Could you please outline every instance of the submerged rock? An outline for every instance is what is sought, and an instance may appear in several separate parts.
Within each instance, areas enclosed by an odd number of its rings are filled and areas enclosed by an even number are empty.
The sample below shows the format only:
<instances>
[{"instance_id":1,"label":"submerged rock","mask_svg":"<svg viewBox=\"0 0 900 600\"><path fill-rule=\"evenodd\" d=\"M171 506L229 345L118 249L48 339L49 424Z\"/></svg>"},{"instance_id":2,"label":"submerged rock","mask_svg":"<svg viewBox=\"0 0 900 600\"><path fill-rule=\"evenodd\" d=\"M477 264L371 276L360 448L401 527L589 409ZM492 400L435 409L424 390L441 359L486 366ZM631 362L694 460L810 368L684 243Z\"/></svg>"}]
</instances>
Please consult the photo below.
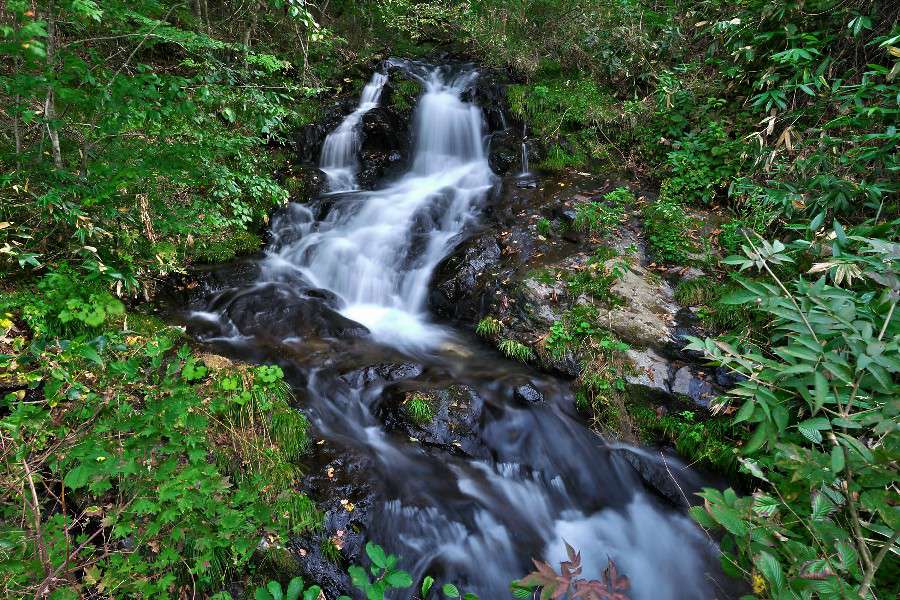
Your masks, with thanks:
<instances>
[{"instance_id":1,"label":"submerged rock","mask_svg":"<svg viewBox=\"0 0 900 600\"><path fill-rule=\"evenodd\" d=\"M449 384L444 387L419 387L408 390L406 385L385 390L385 401L382 410L387 431L398 430L416 442L452 453L473 457L487 458L489 454L479 436L478 425L485 402L474 388L461 384Z\"/></svg>"}]
</instances>

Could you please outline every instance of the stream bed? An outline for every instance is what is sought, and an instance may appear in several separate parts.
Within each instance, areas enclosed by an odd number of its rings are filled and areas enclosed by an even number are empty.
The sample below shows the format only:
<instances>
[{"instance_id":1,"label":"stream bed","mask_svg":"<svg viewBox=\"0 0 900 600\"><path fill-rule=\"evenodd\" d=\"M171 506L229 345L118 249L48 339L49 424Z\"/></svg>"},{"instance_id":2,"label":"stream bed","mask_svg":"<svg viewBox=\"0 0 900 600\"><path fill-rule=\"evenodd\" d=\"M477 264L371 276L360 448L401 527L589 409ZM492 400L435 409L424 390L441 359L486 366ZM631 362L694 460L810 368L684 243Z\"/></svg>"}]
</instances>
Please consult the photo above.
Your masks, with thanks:
<instances>
[{"instance_id":1,"label":"stream bed","mask_svg":"<svg viewBox=\"0 0 900 600\"><path fill-rule=\"evenodd\" d=\"M346 532L345 556L358 562L362 543L371 539L402 558L401 565L418 581L427 573L487 600L510 598L509 583L530 571L532 556L555 563L565 559L564 540L582 552L587 577L598 577L610 558L631 581L630 596L636 600L726 598L732 595L720 571L716 545L678 506L647 481L648 470L669 481L686 500L705 482L674 457L606 441L587 428L575 411L570 383L506 359L471 334L435 320L427 309L431 278L438 264L478 227L487 200L517 179L497 177L488 162L486 120L470 93L480 74L475 66L394 61L387 64L418 80L423 90L412 116L409 165L404 173L363 191L356 182L359 124L365 111L377 105L386 77L379 71L365 88L359 106L327 137L320 162L329 190L306 204L290 204L272 219L271 242L263 256L212 270L185 315L190 334L219 353L250 362L275 362L283 366L317 440L304 489L327 511L326 533ZM343 572L312 552L308 559L330 596L351 591ZM409 419L404 407L415 393L427 398L435 413L427 424Z\"/></svg>"}]
</instances>

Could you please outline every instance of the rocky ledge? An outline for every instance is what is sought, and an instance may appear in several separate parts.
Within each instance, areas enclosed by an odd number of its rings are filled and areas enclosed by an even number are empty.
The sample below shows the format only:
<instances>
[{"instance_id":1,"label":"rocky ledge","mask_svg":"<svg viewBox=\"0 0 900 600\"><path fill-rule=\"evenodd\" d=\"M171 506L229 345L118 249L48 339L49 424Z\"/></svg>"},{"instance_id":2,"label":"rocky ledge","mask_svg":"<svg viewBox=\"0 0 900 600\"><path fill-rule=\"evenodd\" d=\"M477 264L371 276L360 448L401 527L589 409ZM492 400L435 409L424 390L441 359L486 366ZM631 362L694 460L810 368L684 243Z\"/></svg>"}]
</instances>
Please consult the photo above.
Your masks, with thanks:
<instances>
[{"instance_id":1,"label":"rocky ledge","mask_svg":"<svg viewBox=\"0 0 900 600\"><path fill-rule=\"evenodd\" d=\"M651 200L633 182L599 179L584 173L544 178L535 189L521 188L512 177L504 181L503 191L487 208L484 228L462 244L439 267L433 279L430 303L434 312L470 330L475 328L508 355L591 386L591 375L600 370L610 384L626 388L630 395L668 407L705 408L730 382L722 373L702 365L698 358L682 351L685 334L699 334L691 311L674 301L674 286L681 280L703 276L697 268L671 267L654 263L648 252L639 214L642 206ZM590 202L603 213L599 226L591 227L583 207Z\"/></svg>"}]
</instances>

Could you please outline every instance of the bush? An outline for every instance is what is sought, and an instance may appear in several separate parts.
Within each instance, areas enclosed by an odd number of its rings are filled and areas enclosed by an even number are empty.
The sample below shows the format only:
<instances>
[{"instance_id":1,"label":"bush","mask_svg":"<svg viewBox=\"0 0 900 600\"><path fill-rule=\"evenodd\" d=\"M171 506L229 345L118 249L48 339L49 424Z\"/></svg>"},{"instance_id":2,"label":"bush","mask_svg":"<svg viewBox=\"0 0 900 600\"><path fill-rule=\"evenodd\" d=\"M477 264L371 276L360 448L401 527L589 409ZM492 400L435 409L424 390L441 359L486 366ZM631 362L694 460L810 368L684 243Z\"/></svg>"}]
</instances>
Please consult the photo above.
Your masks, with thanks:
<instances>
[{"instance_id":1,"label":"bush","mask_svg":"<svg viewBox=\"0 0 900 600\"><path fill-rule=\"evenodd\" d=\"M655 259L664 262L682 264L688 260L690 254L696 252L696 245L691 236L692 230L696 225L695 220L688 215L679 203L670 196L669 179L663 185L659 199L646 205L643 210L644 222L650 248Z\"/></svg>"}]
</instances>

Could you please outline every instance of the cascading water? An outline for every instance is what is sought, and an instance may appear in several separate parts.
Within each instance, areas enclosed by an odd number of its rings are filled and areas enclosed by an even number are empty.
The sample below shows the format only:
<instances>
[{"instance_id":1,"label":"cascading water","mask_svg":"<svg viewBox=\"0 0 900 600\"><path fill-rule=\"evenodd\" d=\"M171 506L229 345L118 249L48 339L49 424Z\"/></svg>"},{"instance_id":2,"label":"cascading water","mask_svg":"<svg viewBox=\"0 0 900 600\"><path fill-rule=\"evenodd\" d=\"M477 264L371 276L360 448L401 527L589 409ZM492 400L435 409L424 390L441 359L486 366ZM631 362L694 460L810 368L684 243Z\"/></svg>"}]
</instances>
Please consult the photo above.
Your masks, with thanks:
<instances>
[{"instance_id":1,"label":"cascading water","mask_svg":"<svg viewBox=\"0 0 900 600\"><path fill-rule=\"evenodd\" d=\"M319 168L326 174L328 190L332 192L348 191L357 189L356 174L358 166L357 155L360 148L360 136L359 127L365 113L377 106L382 90L388 78L385 74L376 72L364 88L357 108L343 120L339 126L327 136L323 145Z\"/></svg>"},{"instance_id":2,"label":"cascading water","mask_svg":"<svg viewBox=\"0 0 900 600\"><path fill-rule=\"evenodd\" d=\"M393 184L377 191L355 193L349 202L336 204L324 220L294 243L276 249L264 264L264 278L279 279L285 270L299 272L313 286L331 291L342 300L341 314L368 327L375 339L396 347L432 347L444 337L441 329L429 324L424 304L429 279L435 266L450 251L465 228L474 219L480 203L495 182L483 149L481 112L475 105L461 101L460 96L476 75L470 72L446 80L438 69L424 79L425 92L419 101L415 116L414 156L410 172ZM347 137L347 119L329 139Z\"/></svg>"},{"instance_id":3,"label":"cascading water","mask_svg":"<svg viewBox=\"0 0 900 600\"><path fill-rule=\"evenodd\" d=\"M527 133L526 126L523 126L523 137L521 155L521 168L520 177L526 177L530 176L529 155L528 157Z\"/></svg>"},{"instance_id":4,"label":"cascading water","mask_svg":"<svg viewBox=\"0 0 900 600\"><path fill-rule=\"evenodd\" d=\"M424 89L414 116L414 153L409 172L381 190L330 195L323 204L291 205L273 224L273 246L261 262L256 283L222 290L195 313L195 333L218 321L220 328L204 338L227 341L226 350L247 360L279 360L297 384L316 432L338 456L365 456L371 461L363 470L379 490L370 507L366 536L405 558L402 565L418 579L428 574L456 583L486 600L509 598L508 583L530 571L530 557L562 560L565 539L584 553L587 574L597 577L609 556L630 579L633 600L710 599L729 595L717 589L715 547L685 516L651 495L629 457L651 463L658 459L637 449L610 445L579 423L569 385L508 362L460 334L430 322L424 305L430 274L476 220L482 203L497 180L485 158L481 111L462 97L478 74L437 68L420 75ZM430 447L384 430L390 388L449 383L463 384L473 391L466 410L472 415L469 437L446 448ZM303 339L291 329L296 307L326 302L347 318L367 326L374 347L349 338L334 352L316 338ZM531 405L515 399L513 392L524 380L541 389L545 402ZM671 463L687 493L698 486L684 465ZM378 375L381 364L401 364L394 375ZM413 591L395 597L413 598Z\"/></svg>"}]
</instances>

